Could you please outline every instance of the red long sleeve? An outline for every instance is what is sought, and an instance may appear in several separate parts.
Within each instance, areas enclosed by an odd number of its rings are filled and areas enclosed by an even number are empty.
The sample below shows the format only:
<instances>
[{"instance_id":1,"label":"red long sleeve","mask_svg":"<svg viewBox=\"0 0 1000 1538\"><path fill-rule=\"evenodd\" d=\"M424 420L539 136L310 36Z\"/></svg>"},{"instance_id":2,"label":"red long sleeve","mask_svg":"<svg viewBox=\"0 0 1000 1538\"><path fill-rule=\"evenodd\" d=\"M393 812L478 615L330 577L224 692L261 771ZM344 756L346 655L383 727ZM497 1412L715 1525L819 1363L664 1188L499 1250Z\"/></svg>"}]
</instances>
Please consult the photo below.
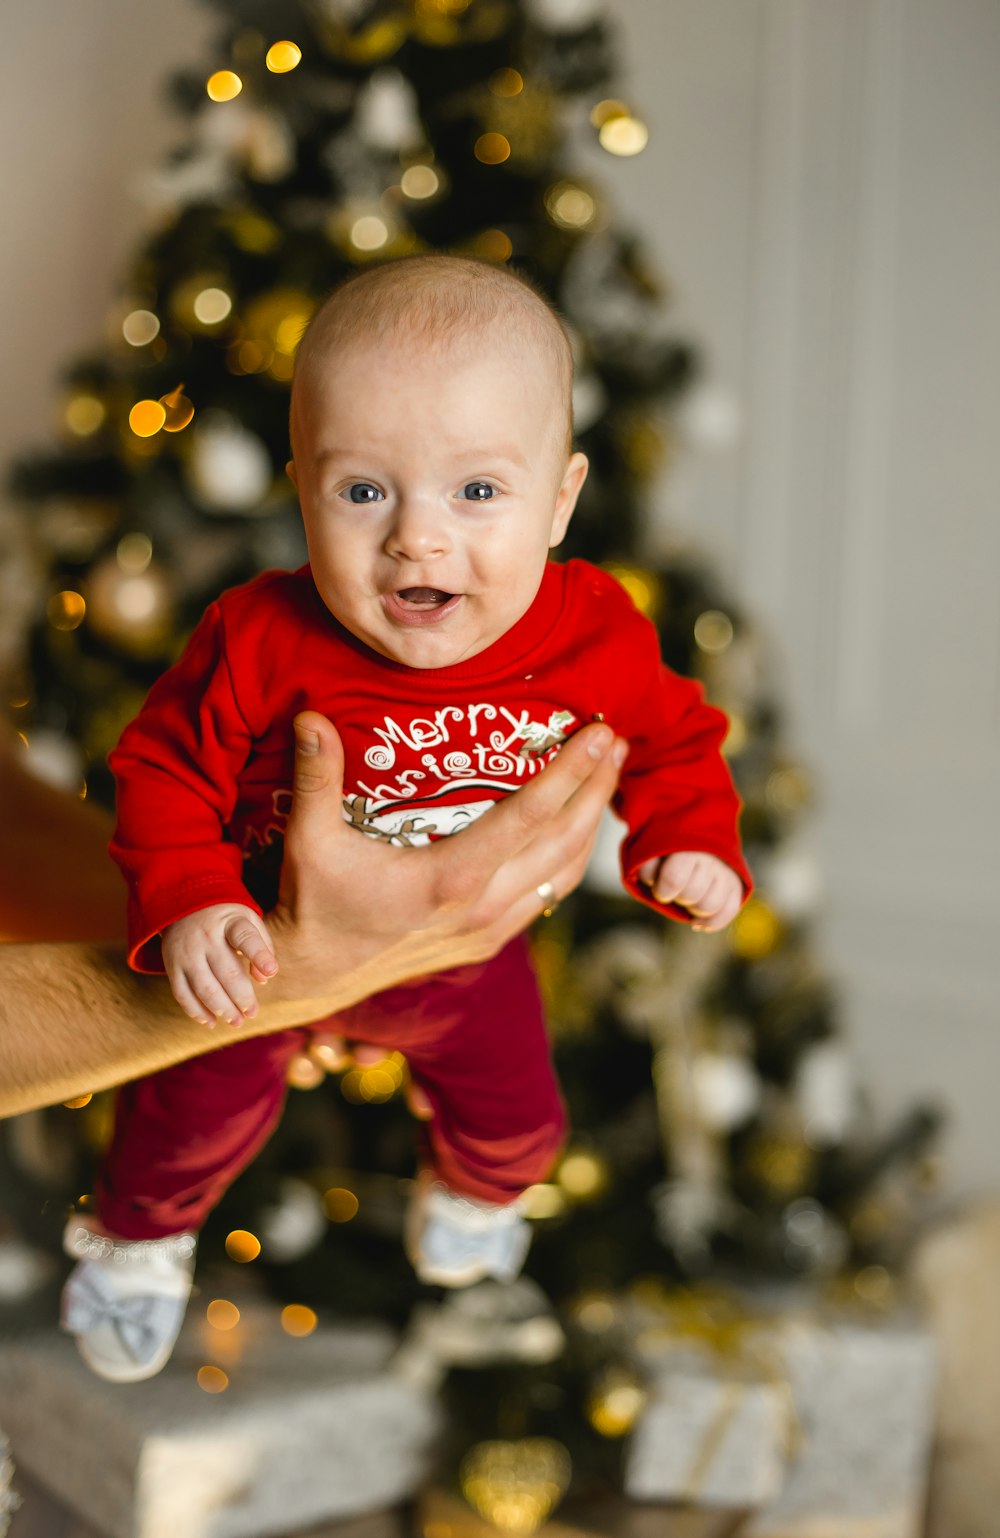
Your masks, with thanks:
<instances>
[{"instance_id":1,"label":"red long sleeve","mask_svg":"<svg viewBox=\"0 0 1000 1538\"><path fill-rule=\"evenodd\" d=\"M195 630L179 662L156 681L139 716L125 730L109 761L117 782L117 823L110 849L129 885L129 963L140 972L162 972L158 934L169 924L208 905L224 902L244 903L261 912L241 880L242 853L225 833L236 799L238 775L250 752L251 736L237 705L225 649L222 617L218 603L211 606Z\"/></svg>"}]
</instances>

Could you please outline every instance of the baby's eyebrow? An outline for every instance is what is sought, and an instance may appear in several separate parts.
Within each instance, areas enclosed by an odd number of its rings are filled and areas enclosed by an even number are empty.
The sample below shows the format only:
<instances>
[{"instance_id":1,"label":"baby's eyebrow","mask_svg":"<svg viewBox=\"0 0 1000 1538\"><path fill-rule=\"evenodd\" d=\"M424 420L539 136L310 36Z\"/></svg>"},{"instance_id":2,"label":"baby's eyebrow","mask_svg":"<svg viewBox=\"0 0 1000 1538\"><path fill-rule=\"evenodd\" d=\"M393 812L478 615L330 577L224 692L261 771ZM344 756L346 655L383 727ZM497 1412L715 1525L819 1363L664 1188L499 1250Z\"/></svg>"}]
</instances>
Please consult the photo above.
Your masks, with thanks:
<instances>
[{"instance_id":1,"label":"baby's eyebrow","mask_svg":"<svg viewBox=\"0 0 1000 1538\"><path fill-rule=\"evenodd\" d=\"M505 462L525 470L531 469L529 463L517 448L509 445L480 447L463 445L453 451L453 458L466 464L476 461L485 462ZM346 459L356 460L360 455L365 455L367 451L348 448L331 448L319 452L314 458L314 464L318 467L331 460Z\"/></svg>"}]
</instances>

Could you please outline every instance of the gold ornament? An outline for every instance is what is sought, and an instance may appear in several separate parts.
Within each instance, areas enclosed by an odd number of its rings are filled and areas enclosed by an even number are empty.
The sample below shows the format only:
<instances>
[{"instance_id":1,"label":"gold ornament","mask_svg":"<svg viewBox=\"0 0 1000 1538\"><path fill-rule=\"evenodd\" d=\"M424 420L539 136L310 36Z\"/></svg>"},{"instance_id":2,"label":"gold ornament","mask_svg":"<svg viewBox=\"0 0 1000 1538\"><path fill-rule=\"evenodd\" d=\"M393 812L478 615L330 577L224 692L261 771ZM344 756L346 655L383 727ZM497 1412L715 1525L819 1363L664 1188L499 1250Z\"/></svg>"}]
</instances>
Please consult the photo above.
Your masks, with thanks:
<instances>
[{"instance_id":1,"label":"gold ornament","mask_svg":"<svg viewBox=\"0 0 1000 1538\"><path fill-rule=\"evenodd\" d=\"M161 654L171 638L173 623L173 605L168 577L162 568L151 562L141 571L123 569L116 556L107 556L93 567L85 582L88 627L104 640L133 655L147 657Z\"/></svg>"},{"instance_id":2,"label":"gold ornament","mask_svg":"<svg viewBox=\"0 0 1000 1538\"><path fill-rule=\"evenodd\" d=\"M317 8L314 17L323 47L335 58L357 64L368 65L383 61L395 54L405 41L411 27L411 18L402 12L376 20L354 33L347 24L329 14L328 8Z\"/></svg>"},{"instance_id":3,"label":"gold ornament","mask_svg":"<svg viewBox=\"0 0 1000 1538\"><path fill-rule=\"evenodd\" d=\"M617 580L626 591L639 611L655 622L663 611L665 599L663 583L656 574L643 568L625 563L611 561L602 563L604 569Z\"/></svg>"},{"instance_id":4,"label":"gold ornament","mask_svg":"<svg viewBox=\"0 0 1000 1538\"><path fill-rule=\"evenodd\" d=\"M597 1153L585 1148L570 1148L560 1161L554 1179L571 1199L578 1203L584 1203L599 1198L607 1188L610 1177L606 1161Z\"/></svg>"},{"instance_id":5,"label":"gold ornament","mask_svg":"<svg viewBox=\"0 0 1000 1538\"><path fill-rule=\"evenodd\" d=\"M778 945L782 937L782 924L774 912L761 898L751 897L734 919L727 932L728 943L739 956L751 961L758 960L771 953Z\"/></svg>"},{"instance_id":6,"label":"gold ornament","mask_svg":"<svg viewBox=\"0 0 1000 1538\"><path fill-rule=\"evenodd\" d=\"M613 1366L604 1370L596 1380L586 1400L586 1415L592 1426L604 1437L612 1439L624 1436L632 1429L647 1400L647 1392L633 1372L624 1366Z\"/></svg>"},{"instance_id":7,"label":"gold ornament","mask_svg":"<svg viewBox=\"0 0 1000 1538\"><path fill-rule=\"evenodd\" d=\"M223 210L219 216L219 225L228 232L239 249L256 254L264 254L274 249L282 240L282 233L277 225L256 210L245 207Z\"/></svg>"},{"instance_id":8,"label":"gold ornament","mask_svg":"<svg viewBox=\"0 0 1000 1538\"><path fill-rule=\"evenodd\" d=\"M762 1131L751 1138L746 1153L747 1170L758 1185L782 1200L790 1199L808 1188L813 1176L816 1164L816 1155L802 1137Z\"/></svg>"},{"instance_id":9,"label":"gold ornament","mask_svg":"<svg viewBox=\"0 0 1000 1538\"><path fill-rule=\"evenodd\" d=\"M528 1438L517 1441L488 1441L477 1444L466 1455L461 1464L459 1478L463 1495L472 1507L503 1532L531 1536L542 1525L568 1489L571 1472L571 1458L563 1445L549 1438Z\"/></svg>"},{"instance_id":10,"label":"gold ornament","mask_svg":"<svg viewBox=\"0 0 1000 1538\"><path fill-rule=\"evenodd\" d=\"M616 438L620 452L630 473L642 482L649 482L664 471L669 462L671 445L664 425L644 415L630 414L617 427Z\"/></svg>"}]
</instances>

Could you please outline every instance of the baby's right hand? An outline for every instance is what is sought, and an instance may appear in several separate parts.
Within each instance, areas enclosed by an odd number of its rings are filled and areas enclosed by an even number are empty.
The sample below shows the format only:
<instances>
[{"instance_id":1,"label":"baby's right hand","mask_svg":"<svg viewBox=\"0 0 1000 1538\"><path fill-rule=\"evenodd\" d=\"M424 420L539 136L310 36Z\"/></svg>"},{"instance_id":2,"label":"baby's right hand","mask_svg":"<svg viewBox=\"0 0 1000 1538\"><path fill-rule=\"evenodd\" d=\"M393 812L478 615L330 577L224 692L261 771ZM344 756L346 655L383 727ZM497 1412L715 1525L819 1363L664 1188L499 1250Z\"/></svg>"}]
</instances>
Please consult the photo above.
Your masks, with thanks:
<instances>
[{"instance_id":1,"label":"baby's right hand","mask_svg":"<svg viewBox=\"0 0 1000 1538\"><path fill-rule=\"evenodd\" d=\"M165 968L175 999L190 1017L208 1026L214 1026L220 1015L234 1026L255 1015L258 1007L252 981L265 982L279 970L266 926L256 913L245 905L224 903L208 906L168 926L162 933L162 951Z\"/></svg>"}]
</instances>

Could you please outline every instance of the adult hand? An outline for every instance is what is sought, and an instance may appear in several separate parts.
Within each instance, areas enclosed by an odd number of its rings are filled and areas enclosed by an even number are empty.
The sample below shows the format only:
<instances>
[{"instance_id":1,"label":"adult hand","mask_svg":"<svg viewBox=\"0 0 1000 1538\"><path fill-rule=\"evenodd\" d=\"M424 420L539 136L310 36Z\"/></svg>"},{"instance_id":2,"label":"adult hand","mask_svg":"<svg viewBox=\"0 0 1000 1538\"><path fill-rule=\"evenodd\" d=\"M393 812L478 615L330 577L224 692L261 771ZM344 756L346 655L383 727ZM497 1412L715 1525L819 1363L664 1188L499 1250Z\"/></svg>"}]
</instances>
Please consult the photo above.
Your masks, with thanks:
<instances>
[{"instance_id":1,"label":"adult hand","mask_svg":"<svg viewBox=\"0 0 1000 1538\"><path fill-rule=\"evenodd\" d=\"M572 737L543 771L456 836L419 848L401 848L360 836L342 817L343 753L333 724L314 711L296 717L295 796L285 839L279 903L266 919L281 966L261 996L263 1005L281 998L316 1001L316 1017L412 978L492 957L547 906L536 888L547 882L560 899L579 883L592 848L602 813L613 792L628 747L606 725L590 724Z\"/></svg>"}]
</instances>

